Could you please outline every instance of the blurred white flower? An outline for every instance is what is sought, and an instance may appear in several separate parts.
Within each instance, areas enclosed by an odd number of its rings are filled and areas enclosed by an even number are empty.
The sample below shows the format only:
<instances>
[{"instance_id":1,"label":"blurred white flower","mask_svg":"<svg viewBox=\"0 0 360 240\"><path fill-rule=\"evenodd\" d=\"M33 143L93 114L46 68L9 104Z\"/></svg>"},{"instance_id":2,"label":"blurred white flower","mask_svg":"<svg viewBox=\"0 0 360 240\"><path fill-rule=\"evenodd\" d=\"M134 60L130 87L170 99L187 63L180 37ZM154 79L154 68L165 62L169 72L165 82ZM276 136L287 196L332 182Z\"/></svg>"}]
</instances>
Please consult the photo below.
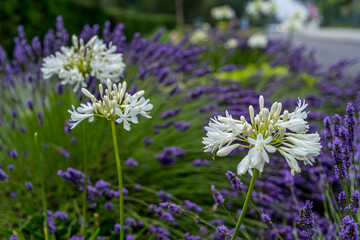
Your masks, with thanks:
<instances>
[{"instance_id":1,"label":"blurred white flower","mask_svg":"<svg viewBox=\"0 0 360 240\"><path fill-rule=\"evenodd\" d=\"M249 148L249 152L238 165L237 170L238 174L242 175L249 171L250 175L255 167L259 172L263 172L265 163L269 163L270 159L268 153L275 153L277 150L283 155L291 169L291 175L301 172L298 161L311 165L314 161L313 157L319 155L321 148L319 133L306 134L308 128L306 120L308 114L304 111L307 105L304 101L299 100L298 105L290 115L286 109L281 116L282 104L275 102L272 106L270 110L264 106L264 98L260 95L259 100L260 112L255 115L253 106L249 106L250 122L247 122L244 116L241 116L239 120L235 119L227 112L225 117L219 116L211 119L208 126L205 127L206 135L203 139L204 149L205 152L217 152L217 156L227 156L234 150L240 147Z\"/></svg>"},{"instance_id":2,"label":"blurred white flower","mask_svg":"<svg viewBox=\"0 0 360 240\"><path fill-rule=\"evenodd\" d=\"M245 11L247 15L253 18L258 19L262 16L266 16L264 17L275 15L276 11L276 5L274 2L270 1L258 0L253 0L255 1L250 1L246 6Z\"/></svg>"},{"instance_id":3,"label":"blurred white flower","mask_svg":"<svg viewBox=\"0 0 360 240\"><path fill-rule=\"evenodd\" d=\"M227 40L224 44L224 48L227 49L233 49L238 47L238 40L235 38L231 38Z\"/></svg>"},{"instance_id":4,"label":"blurred white flower","mask_svg":"<svg viewBox=\"0 0 360 240\"><path fill-rule=\"evenodd\" d=\"M304 6L300 5L298 5L291 14L291 15L286 18L283 22L283 24L285 31L292 33L298 32L306 26L306 23L309 17L309 15L308 11Z\"/></svg>"},{"instance_id":5,"label":"blurred white flower","mask_svg":"<svg viewBox=\"0 0 360 240\"><path fill-rule=\"evenodd\" d=\"M197 29L191 34L190 41L193 44L198 44L205 43L208 39L208 35L207 31L205 31L201 29Z\"/></svg>"},{"instance_id":6,"label":"blurred white flower","mask_svg":"<svg viewBox=\"0 0 360 240\"><path fill-rule=\"evenodd\" d=\"M57 75L60 79L63 85L67 84L72 85L75 92L82 87L86 87L90 76L95 77L103 83L108 79L115 82L118 82L123 74L125 67L122 54L116 52L118 48L110 43L108 46L96 36L92 37L85 45L82 39L78 39L74 34L72 40L74 46L68 47L61 47L60 51L43 59L41 71L43 75L44 79L48 79L54 75Z\"/></svg>"},{"instance_id":7,"label":"blurred white flower","mask_svg":"<svg viewBox=\"0 0 360 240\"><path fill-rule=\"evenodd\" d=\"M101 100L96 99L94 95L84 88L82 88L82 93L90 99L92 103L83 104L75 110L74 105L72 110L67 111L71 114L71 129L75 128L82 120L89 119L89 123L94 120L94 116L105 118L111 121L115 121L118 123L123 123L123 128L130 132L130 123L138 124L138 115L150 118L149 112L153 107L149 99L145 99L143 96L145 92L143 90L139 91L132 95L126 92L127 85L126 82L120 83L117 85L112 83L109 78L107 81L107 88L104 93L103 85L99 83L99 89Z\"/></svg>"},{"instance_id":8,"label":"blurred white flower","mask_svg":"<svg viewBox=\"0 0 360 240\"><path fill-rule=\"evenodd\" d=\"M266 48L268 43L268 39L265 35L261 34L255 34L249 37L251 38L248 39L248 43L247 43L250 48L257 49L264 49Z\"/></svg>"},{"instance_id":9,"label":"blurred white flower","mask_svg":"<svg viewBox=\"0 0 360 240\"><path fill-rule=\"evenodd\" d=\"M234 9L233 9L228 5L225 5L221 6L213 7L210 12L211 16L216 20L220 21L225 20L229 20L233 19L236 15Z\"/></svg>"}]
</instances>

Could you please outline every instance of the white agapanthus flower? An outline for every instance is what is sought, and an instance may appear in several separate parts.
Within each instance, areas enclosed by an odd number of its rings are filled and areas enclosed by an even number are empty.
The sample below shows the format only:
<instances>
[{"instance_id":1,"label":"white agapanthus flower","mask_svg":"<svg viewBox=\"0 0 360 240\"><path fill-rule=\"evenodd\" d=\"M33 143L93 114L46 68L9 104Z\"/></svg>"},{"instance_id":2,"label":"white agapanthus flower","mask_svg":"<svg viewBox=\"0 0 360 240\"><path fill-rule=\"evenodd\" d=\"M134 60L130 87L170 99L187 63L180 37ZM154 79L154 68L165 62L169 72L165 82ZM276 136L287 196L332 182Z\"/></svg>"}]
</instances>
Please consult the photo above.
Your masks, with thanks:
<instances>
[{"instance_id":1,"label":"white agapanthus flower","mask_svg":"<svg viewBox=\"0 0 360 240\"><path fill-rule=\"evenodd\" d=\"M265 163L269 163L270 159L268 154L278 152L282 154L290 167L292 175L301 172L298 161L312 165L314 161L314 156L318 156L321 148L319 133L307 134L308 126L306 119L308 114L304 109L309 105L299 99L298 104L294 111L290 113L285 109L281 115L282 108L282 104L275 102L272 106L270 110L264 106L264 98L260 95L259 100L260 112L254 116L254 108L249 105L250 121L248 123L243 115L239 120L235 119L226 111L226 117L219 116L215 117L210 120L209 125L205 127L206 135L203 139L204 149L205 152L215 152L219 156L227 156L235 149L239 147L249 148L249 152L237 166L237 174L242 175L248 172L252 175L253 168L256 168L259 172L263 172Z\"/></svg>"},{"instance_id":2,"label":"white agapanthus flower","mask_svg":"<svg viewBox=\"0 0 360 240\"><path fill-rule=\"evenodd\" d=\"M307 9L306 8L306 7L300 5L298 6L297 6L295 10L285 19L284 20L282 24L283 24L285 31L292 33L298 32L299 31L305 27L306 23L309 18L309 14Z\"/></svg>"},{"instance_id":3,"label":"white agapanthus flower","mask_svg":"<svg viewBox=\"0 0 360 240\"><path fill-rule=\"evenodd\" d=\"M191 34L190 41L193 44L198 44L205 43L208 39L209 38L208 33L207 31L201 29L197 29Z\"/></svg>"},{"instance_id":4,"label":"white agapanthus flower","mask_svg":"<svg viewBox=\"0 0 360 240\"><path fill-rule=\"evenodd\" d=\"M211 16L216 20L221 21L225 20L229 20L233 19L236 15L234 9L233 9L228 5L225 5L221 6L213 7L210 11Z\"/></svg>"},{"instance_id":5,"label":"white agapanthus flower","mask_svg":"<svg viewBox=\"0 0 360 240\"><path fill-rule=\"evenodd\" d=\"M253 18L258 19L262 16L270 16L275 14L276 12L276 5L275 3L271 1L255 0L248 2L248 3L245 9L245 11L247 14L249 16Z\"/></svg>"},{"instance_id":6,"label":"white agapanthus flower","mask_svg":"<svg viewBox=\"0 0 360 240\"><path fill-rule=\"evenodd\" d=\"M265 49L267 47L268 43L268 37L263 34L258 33L256 34L252 34L254 35L250 36L247 43L250 48L255 49Z\"/></svg>"},{"instance_id":7,"label":"white agapanthus flower","mask_svg":"<svg viewBox=\"0 0 360 240\"><path fill-rule=\"evenodd\" d=\"M232 49L237 48L239 44L237 39L235 38L231 38L227 40L224 44L224 48L227 49Z\"/></svg>"},{"instance_id":8,"label":"white agapanthus flower","mask_svg":"<svg viewBox=\"0 0 360 240\"><path fill-rule=\"evenodd\" d=\"M73 34L72 39L73 46L69 47L61 47L60 51L43 59L41 71L43 75L44 79L48 79L57 74L63 85L69 84L73 86L74 93L82 87L86 87L90 76L94 77L105 84L108 78L109 79L114 82L118 82L123 74L125 67L123 60L123 56L121 53L117 53L117 47L111 43L107 46L103 41L96 36L92 37L85 45L83 40L78 38Z\"/></svg>"},{"instance_id":9,"label":"white agapanthus flower","mask_svg":"<svg viewBox=\"0 0 360 240\"><path fill-rule=\"evenodd\" d=\"M138 115L148 118L151 118L149 112L153 107L149 99L145 99L143 96L145 92L143 90L139 91L132 95L126 92L127 85L126 82L117 84L113 84L109 78L107 81L107 88L104 93L103 84L99 84L99 89L101 100L96 99L94 95L84 88L82 88L82 93L86 96L91 99L91 103L82 104L77 109L73 105L73 110L67 110L71 115L71 129L74 129L81 121L89 119L89 123L93 121L95 116L105 118L108 120L123 124L124 129L130 132L131 123L138 124Z\"/></svg>"}]
</instances>

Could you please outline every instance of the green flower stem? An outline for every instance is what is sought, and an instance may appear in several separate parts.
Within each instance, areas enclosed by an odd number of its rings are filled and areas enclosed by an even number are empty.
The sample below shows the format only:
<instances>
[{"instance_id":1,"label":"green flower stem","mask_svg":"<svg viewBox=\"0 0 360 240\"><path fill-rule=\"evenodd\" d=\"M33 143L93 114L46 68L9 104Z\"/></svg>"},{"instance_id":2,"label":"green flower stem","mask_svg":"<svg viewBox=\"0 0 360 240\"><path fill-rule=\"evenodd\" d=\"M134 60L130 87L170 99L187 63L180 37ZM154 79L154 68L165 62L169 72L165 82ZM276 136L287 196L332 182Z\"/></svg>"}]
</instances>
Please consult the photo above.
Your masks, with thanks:
<instances>
[{"instance_id":1,"label":"green flower stem","mask_svg":"<svg viewBox=\"0 0 360 240\"><path fill-rule=\"evenodd\" d=\"M113 120L111 120L112 131L114 147L116 161L118 176L119 188L119 192L120 198L119 196L120 202L119 200L120 206L120 223L121 227L120 232L120 240L124 240L124 210L123 189L122 175L121 164L118 150L117 135L116 137L115 121Z\"/></svg>"},{"instance_id":2,"label":"green flower stem","mask_svg":"<svg viewBox=\"0 0 360 240\"><path fill-rule=\"evenodd\" d=\"M84 186L83 199L83 203L82 208L83 206L82 213L83 213L82 218L81 234L85 237L86 218L87 204L87 191L88 173L88 165L87 160L88 162L87 155L87 144L86 140L87 140L86 128L86 124L83 124L83 153L84 157L83 155L84 173L85 176L84 181Z\"/></svg>"},{"instance_id":3,"label":"green flower stem","mask_svg":"<svg viewBox=\"0 0 360 240\"><path fill-rule=\"evenodd\" d=\"M42 199L43 209L45 215L45 219L44 234L45 240L47 240L49 239L48 232L48 225L49 227L48 221L47 204L45 194L45 184L43 168L42 161L40 156L38 140L38 133L36 132L34 133L35 151L36 159L38 160L39 170L40 179L41 185L41 195Z\"/></svg>"},{"instance_id":4,"label":"green flower stem","mask_svg":"<svg viewBox=\"0 0 360 240\"><path fill-rule=\"evenodd\" d=\"M248 205L250 201L252 192L254 187L255 182L257 175L257 170L258 169L254 168L253 175L250 184L248 192L246 197L245 202L243 206L242 211L237 223L232 237L231 240L236 240L237 237L243 220L247 211Z\"/></svg>"}]
</instances>

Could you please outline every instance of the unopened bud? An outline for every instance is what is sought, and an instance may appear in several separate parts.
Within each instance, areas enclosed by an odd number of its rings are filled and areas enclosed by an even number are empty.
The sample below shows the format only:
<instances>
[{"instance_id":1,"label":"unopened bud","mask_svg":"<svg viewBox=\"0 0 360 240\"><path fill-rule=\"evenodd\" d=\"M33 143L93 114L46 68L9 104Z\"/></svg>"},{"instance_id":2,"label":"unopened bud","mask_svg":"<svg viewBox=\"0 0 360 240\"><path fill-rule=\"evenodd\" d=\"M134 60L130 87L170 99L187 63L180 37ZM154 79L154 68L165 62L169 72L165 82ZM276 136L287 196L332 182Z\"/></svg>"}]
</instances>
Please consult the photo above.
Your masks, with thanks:
<instances>
[{"instance_id":1,"label":"unopened bud","mask_svg":"<svg viewBox=\"0 0 360 240\"><path fill-rule=\"evenodd\" d=\"M263 109L264 105L264 99L262 95L260 95L259 98L259 103L260 111Z\"/></svg>"}]
</instances>

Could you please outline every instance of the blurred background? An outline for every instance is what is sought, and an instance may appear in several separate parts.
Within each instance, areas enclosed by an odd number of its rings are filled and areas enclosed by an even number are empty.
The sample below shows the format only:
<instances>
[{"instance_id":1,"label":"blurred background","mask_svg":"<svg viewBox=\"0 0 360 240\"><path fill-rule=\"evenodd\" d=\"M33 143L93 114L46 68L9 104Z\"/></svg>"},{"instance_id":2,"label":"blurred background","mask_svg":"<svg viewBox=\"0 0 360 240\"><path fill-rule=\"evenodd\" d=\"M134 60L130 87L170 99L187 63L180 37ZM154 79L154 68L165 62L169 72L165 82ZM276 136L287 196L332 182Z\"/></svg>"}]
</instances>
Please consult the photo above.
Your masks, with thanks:
<instances>
[{"instance_id":1,"label":"blurred background","mask_svg":"<svg viewBox=\"0 0 360 240\"><path fill-rule=\"evenodd\" d=\"M125 34L129 41L135 32L139 32L145 36L150 35L160 28L184 30L183 26L195 26L207 22L213 25L216 23L209 12L212 7L220 5L228 5L235 10L239 26L242 30L252 27L265 28L271 37L284 37L279 24L285 18L299 5L306 7L310 18L306 28L298 32L291 44L296 45L306 44L311 49L316 49L316 57L326 65L338 60L343 57L354 58L360 53L360 32L359 28L360 18L360 5L359 0L272 0L276 5L276 13L274 18L266 18L260 17L264 20L260 25L259 21L251 22L249 16L246 12L246 6L252 1L244 0L172 0L168 1L160 0L53 0L0 0L0 24L1 44L9 53L14 47L13 37L17 35L17 25L23 25L28 39L37 36L42 36L56 23L56 16L61 15L67 28L71 34L80 32L85 24L93 25L98 23L101 27L106 20L116 23L125 23Z\"/></svg>"}]
</instances>

